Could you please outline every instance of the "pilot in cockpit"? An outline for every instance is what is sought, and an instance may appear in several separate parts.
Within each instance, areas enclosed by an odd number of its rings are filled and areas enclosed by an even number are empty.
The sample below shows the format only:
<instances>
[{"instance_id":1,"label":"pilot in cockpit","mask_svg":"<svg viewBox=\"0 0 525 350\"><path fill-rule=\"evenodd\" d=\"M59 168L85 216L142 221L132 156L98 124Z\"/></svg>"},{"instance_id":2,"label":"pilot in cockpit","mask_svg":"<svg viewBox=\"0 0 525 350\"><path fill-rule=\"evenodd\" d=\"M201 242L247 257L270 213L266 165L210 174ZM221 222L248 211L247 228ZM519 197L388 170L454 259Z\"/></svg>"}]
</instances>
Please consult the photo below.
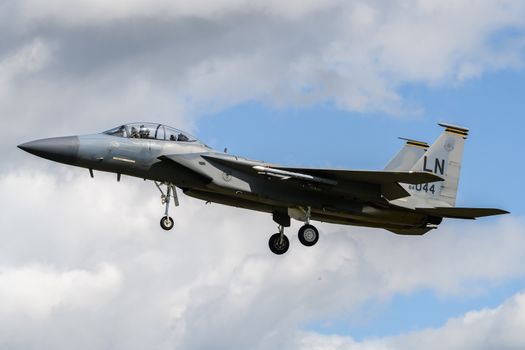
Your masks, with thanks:
<instances>
[{"instance_id":1,"label":"pilot in cockpit","mask_svg":"<svg viewBox=\"0 0 525 350\"><path fill-rule=\"evenodd\" d=\"M149 129L145 128L145 126L143 125L141 125L139 130L139 134L140 138L144 138L145 139L149 137L149 133L150 133Z\"/></svg>"},{"instance_id":2,"label":"pilot in cockpit","mask_svg":"<svg viewBox=\"0 0 525 350\"><path fill-rule=\"evenodd\" d=\"M181 141L185 142L189 141L189 138L185 135L181 133L178 136L177 141Z\"/></svg>"},{"instance_id":3,"label":"pilot in cockpit","mask_svg":"<svg viewBox=\"0 0 525 350\"><path fill-rule=\"evenodd\" d=\"M140 137L138 132L136 128L136 127L132 126L134 127L131 127L130 137L133 138L138 138Z\"/></svg>"},{"instance_id":4,"label":"pilot in cockpit","mask_svg":"<svg viewBox=\"0 0 525 350\"><path fill-rule=\"evenodd\" d=\"M117 131L116 136L119 136L124 137L126 134L126 129L124 125L123 125L118 129L118 133Z\"/></svg>"}]
</instances>

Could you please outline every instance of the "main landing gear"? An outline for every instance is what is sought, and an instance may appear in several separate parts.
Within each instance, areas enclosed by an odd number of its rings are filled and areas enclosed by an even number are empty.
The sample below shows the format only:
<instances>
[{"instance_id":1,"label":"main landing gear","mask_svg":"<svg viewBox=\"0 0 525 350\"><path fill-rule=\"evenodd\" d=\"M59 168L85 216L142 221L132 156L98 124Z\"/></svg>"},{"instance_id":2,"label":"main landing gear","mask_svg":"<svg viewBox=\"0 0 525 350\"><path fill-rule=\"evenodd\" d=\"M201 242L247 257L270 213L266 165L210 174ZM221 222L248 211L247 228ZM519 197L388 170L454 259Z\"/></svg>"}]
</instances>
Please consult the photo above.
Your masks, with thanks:
<instances>
[{"instance_id":1,"label":"main landing gear","mask_svg":"<svg viewBox=\"0 0 525 350\"><path fill-rule=\"evenodd\" d=\"M289 248L289 240L285 234L284 236L284 228L281 224L277 227L279 228L279 232L274 234L270 237L269 243L269 247L271 251L275 254L280 255L286 253Z\"/></svg>"},{"instance_id":2,"label":"main landing gear","mask_svg":"<svg viewBox=\"0 0 525 350\"><path fill-rule=\"evenodd\" d=\"M284 227L290 227L290 218L287 214L279 213L273 213L273 219L278 225L279 232L272 235L269 240L269 248L274 254L281 255L287 252L289 248L289 240L284 233ZM305 246L309 247L315 245L319 239L319 233L316 227L310 224L311 209L309 207L307 210L303 210L305 217L305 224L299 229L298 234L299 241Z\"/></svg>"},{"instance_id":3,"label":"main landing gear","mask_svg":"<svg viewBox=\"0 0 525 350\"><path fill-rule=\"evenodd\" d=\"M169 206L172 197L175 205L176 206L180 205L179 204L176 188L173 184L169 183L159 183L155 181L154 183L161 193L161 202L165 207L165 212L164 216L160 219L160 226L165 230L170 230L174 227L174 223L173 219L169 215ZM160 186L166 185L166 195Z\"/></svg>"},{"instance_id":4,"label":"main landing gear","mask_svg":"<svg viewBox=\"0 0 525 350\"><path fill-rule=\"evenodd\" d=\"M311 207L306 208L308 209L298 208L304 213L305 223L299 230L298 235L299 241L305 246L309 247L315 245L319 238L319 233L316 227L310 224L311 212Z\"/></svg>"},{"instance_id":5,"label":"main landing gear","mask_svg":"<svg viewBox=\"0 0 525 350\"><path fill-rule=\"evenodd\" d=\"M298 234L299 241L305 246L309 246L308 247L312 246L316 244L319 238L319 233L315 226L309 224L305 224L299 229Z\"/></svg>"}]
</instances>

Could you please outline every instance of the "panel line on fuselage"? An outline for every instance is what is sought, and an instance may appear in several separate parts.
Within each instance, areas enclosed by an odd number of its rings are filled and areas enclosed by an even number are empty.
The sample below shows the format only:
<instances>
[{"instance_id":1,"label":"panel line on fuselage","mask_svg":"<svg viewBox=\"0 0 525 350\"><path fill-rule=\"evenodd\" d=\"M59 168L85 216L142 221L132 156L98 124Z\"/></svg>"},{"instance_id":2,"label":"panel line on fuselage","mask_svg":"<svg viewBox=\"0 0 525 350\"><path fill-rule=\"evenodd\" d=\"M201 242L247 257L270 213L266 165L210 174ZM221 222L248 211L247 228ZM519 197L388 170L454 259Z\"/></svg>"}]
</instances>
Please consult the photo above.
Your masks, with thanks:
<instances>
[{"instance_id":1,"label":"panel line on fuselage","mask_svg":"<svg viewBox=\"0 0 525 350\"><path fill-rule=\"evenodd\" d=\"M121 161L129 163L136 163L136 161L135 160L119 157L112 157L113 160Z\"/></svg>"}]
</instances>

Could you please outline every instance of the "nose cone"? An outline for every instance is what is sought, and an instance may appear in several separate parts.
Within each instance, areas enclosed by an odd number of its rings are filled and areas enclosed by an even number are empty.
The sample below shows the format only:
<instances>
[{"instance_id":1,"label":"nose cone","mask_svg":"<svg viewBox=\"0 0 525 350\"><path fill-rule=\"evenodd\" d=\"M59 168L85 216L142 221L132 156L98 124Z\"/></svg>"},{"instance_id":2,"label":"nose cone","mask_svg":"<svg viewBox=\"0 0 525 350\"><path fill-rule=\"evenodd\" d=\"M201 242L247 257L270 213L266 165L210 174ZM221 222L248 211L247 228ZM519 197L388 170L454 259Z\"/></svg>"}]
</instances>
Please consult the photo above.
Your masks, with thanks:
<instances>
[{"instance_id":1,"label":"nose cone","mask_svg":"<svg viewBox=\"0 0 525 350\"><path fill-rule=\"evenodd\" d=\"M21 149L27 152L46 159L63 163L70 164L74 163L77 159L79 146L79 138L76 136L71 136L67 137L60 137L43 139L32 141L17 146Z\"/></svg>"}]
</instances>

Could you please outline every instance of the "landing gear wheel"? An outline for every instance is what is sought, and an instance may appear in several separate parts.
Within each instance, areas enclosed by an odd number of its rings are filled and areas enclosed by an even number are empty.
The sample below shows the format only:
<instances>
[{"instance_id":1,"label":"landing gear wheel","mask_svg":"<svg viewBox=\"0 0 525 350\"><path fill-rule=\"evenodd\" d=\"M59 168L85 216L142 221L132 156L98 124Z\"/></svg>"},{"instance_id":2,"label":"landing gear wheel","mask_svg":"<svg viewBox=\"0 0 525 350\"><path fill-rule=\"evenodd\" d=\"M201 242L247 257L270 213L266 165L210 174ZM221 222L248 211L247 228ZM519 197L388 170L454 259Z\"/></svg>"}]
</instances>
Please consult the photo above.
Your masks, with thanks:
<instances>
[{"instance_id":1,"label":"landing gear wheel","mask_svg":"<svg viewBox=\"0 0 525 350\"><path fill-rule=\"evenodd\" d=\"M179 204L176 188L172 183L162 183L155 181L154 182L161 194L161 202L165 207L165 211L164 216L160 221L160 226L165 230L171 230L174 225L174 221L169 215L169 207L172 197L175 205L176 206L180 205ZM160 186L166 185L166 195Z\"/></svg>"},{"instance_id":2,"label":"landing gear wheel","mask_svg":"<svg viewBox=\"0 0 525 350\"><path fill-rule=\"evenodd\" d=\"M271 236L269 240L269 247L271 251L275 254L280 255L286 253L289 248L289 240L286 235L281 235L281 233L276 233Z\"/></svg>"},{"instance_id":3,"label":"landing gear wheel","mask_svg":"<svg viewBox=\"0 0 525 350\"><path fill-rule=\"evenodd\" d=\"M167 231L172 229L174 225L174 222L172 218L168 216L164 216L160 221L160 225L163 229Z\"/></svg>"},{"instance_id":4,"label":"landing gear wheel","mask_svg":"<svg viewBox=\"0 0 525 350\"><path fill-rule=\"evenodd\" d=\"M300 228L298 234L299 241L304 245L307 246L312 246L316 244L319 238L319 233L317 229L313 226L308 224L306 224Z\"/></svg>"}]
</instances>

